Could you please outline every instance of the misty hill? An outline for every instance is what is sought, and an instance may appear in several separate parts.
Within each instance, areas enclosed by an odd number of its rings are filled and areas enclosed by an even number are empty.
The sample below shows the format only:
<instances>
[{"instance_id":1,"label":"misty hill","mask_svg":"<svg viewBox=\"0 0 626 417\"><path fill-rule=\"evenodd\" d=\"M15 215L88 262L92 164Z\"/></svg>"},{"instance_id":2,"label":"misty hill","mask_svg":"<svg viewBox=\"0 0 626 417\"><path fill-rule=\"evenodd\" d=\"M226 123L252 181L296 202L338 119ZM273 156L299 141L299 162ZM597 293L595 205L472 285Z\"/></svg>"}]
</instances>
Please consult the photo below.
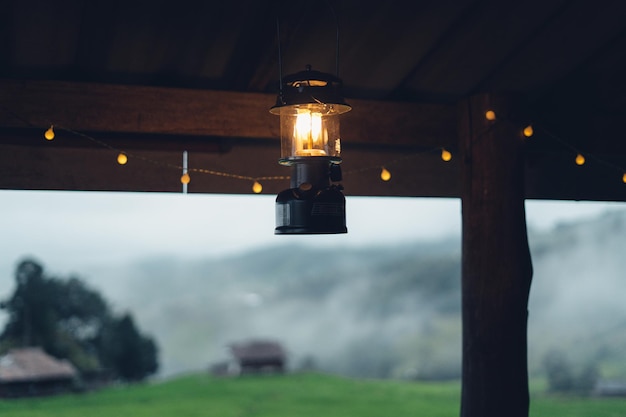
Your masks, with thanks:
<instances>
[{"instance_id":1,"label":"misty hill","mask_svg":"<svg viewBox=\"0 0 626 417\"><path fill-rule=\"evenodd\" d=\"M142 326L153 333L160 342L164 375L201 368L226 356L229 343L257 337L276 339L284 343L290 353L290 365L295 368L306 362L328 371L357 376L438 378L459 376L460 370L461 342L460 297L460 237L440 241L358 249L324 249L289 245L287 236L285 246L271 247L220 259L183 260L162 258L146 260L122 267L109 267L94 275L94 282L110 291L120 308L131 307ZM626 292L624 248L626 244L626 211L616 211L586 222L563 224L549 232L529 233L535 273L531 293L529 323L529 355L532 372L541 372L542 357L556 349L575 361L597 361L606 376L626 374L626 305L620 296Z\"/></svg>"},{"instance_id":2,"label":"misty hill","mask_svg":"<svg viewBox=\"0 0 626 417\"><path fill-rule=\"evenodd\" d=\"M460 376L461 350L460 284L461 241L458 236L442 240L381 247L326 249L291 245L287 236L284 245L264 248L228 257L187 260L163 257L146 259L125 265L106 265L91 269L86 279L114 302L117 309L131 309L142 329L158 339L163 376L207 368L209 364L227 357L227 344L254 338L270 338L282 342L289 352L290 366L295 369L307 363L325 371L355 376L382 377L444 378ZM575 362L596 364L604 377L626 377L626 303L622 302L626 289L626 209L583 222L562 224L548 232L529 232L534 271L529 310L529 354L531 373L542 372L542 360L549 352L556 351Z\"/></svg>"},{"instance_id":3,"label":"misty hill","mask_svg":"<svg viewBox=\"0 0 626 417\"><path fill-rule=\"evenodd\" d=\"M548 350L560 351L572 361L582 363L597 363L603 377L618 377L626 379L626 304L624 300L626 289L626 211L610 211L595 219L573 224L562 224L549 233L531 234L530 239L534 268L534 275L529 308L529 362L536 368Z\"/></svg>"},{"instance_id":4,"label":"misty hill","mask_svg":"<svg viewBox=\"0 0 626 417\"><path fill-rule=\"evenodd\" d=\"M438 362L438 372L455 373L459 365L460 339L459 299L460 243L457 239L433 243L418 243L410 247L354 249L345 250L284 246L263 249L228 258L190 261L171 259L147 260L116 271L116 278L107 278L110 287L114 287L112 279L121 284L112 297L122 305L131 306L143 328L151 329L162 347L162 359L165 374L203 367L225 356L227 344L255 337L276 339L284 343L290 353L290 363L293 368L306 361L323 369L345 374L368 376L396 376L409 372L427 373ZM453 334L457 341L444 348L436 350L433 346L435 339L446 339ZM418 363L413 352L416 346L429 356L429 363ZM109 271L102 270L99 275L111 275ZM417 337L428 333L430 338Z\"/></svg>"}]
</instances>

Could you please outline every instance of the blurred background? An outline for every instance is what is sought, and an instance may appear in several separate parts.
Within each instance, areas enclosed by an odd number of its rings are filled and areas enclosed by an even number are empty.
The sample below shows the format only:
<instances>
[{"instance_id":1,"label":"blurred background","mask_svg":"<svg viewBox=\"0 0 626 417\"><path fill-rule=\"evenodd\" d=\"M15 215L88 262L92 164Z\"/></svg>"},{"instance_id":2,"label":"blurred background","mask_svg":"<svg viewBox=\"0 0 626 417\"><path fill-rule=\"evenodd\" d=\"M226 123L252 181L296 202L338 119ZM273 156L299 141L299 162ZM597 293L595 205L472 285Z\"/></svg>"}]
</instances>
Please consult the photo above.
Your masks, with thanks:
<instances>
[{"instance_id":1,"label":"blurred background","mask_svg":"<svg viewBox=\"0 0 626 417\"><path fill-rule=\"evenodd\" d=\"M327 236L273 236L274 197L268 196L224 196L169 194L1 191L4 215L0 221L0 299L7 299L15 288L15 267L23 259L33 259L43 266L48 276L63 278L78 277L103 294L117 313L131 312L141 330L155 339L159 348L159 378L203 370L229 358L228 345L248 340L274 340L287 350L289 369L311 369L357 377L443 380L460 378L461 350L460 290L461 210L459 199L347 197L348 234ZM548 378L555 373L571 385L602 381L626 380L626 309L621 296L626 290L624 248L626 241L626 206L622 203L595 203L526 201L527 218L534 269L529 318L529 362L531 377Z\"/></svg>"}]
</instances>

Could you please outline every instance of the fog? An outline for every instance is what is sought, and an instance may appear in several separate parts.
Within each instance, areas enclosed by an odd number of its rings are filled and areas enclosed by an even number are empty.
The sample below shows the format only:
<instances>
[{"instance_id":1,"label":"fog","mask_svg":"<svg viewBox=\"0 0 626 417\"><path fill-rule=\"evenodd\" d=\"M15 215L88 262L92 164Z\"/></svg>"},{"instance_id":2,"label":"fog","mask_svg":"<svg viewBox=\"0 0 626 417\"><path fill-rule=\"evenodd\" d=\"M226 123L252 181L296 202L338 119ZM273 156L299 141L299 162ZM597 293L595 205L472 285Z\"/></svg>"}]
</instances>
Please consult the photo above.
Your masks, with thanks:
<instances>
[{"instance_id":1,"label":"fog","mask_svg":"<svg viewBox=\"0 0 626 417\"><path fill-rule=\"evenodd\" d=\"M348 236L273 237L273 198L167 196L97 193L4 193L6 215L0 224L3 257L0 261L0 296L5 299L13 289L13 271L18 261L29 255L41 263L49 275L60 277L77 275L102 292L117 311L131 311L143 331L155 337L160 346L161 377L206 369L213 363L228 358L227 344L253 338L275 339L288 349L291 369L310 364L325 371L368 377L444 378L457 376L460 371L460 206L458 200L348 198ZM626 289L624 256L626 217L623 205L528 202L527 208L534 272L529 311L529 356L532 373L540 373L542 357L555 348L580 361L597 361L604 376L626 378L625 353L626 308L620 297Z\"/></svg>"},{"instance_id":2,"label":"fog","mask_svg":"<svg viewBox=\"0 0 626 417\"><path fill-rule=\"evenodd\" d=\"M626 304L623 300L623 295L626 291L626 260L624 249L626 245L626 211L603 214L593 221L585 221L574 225L557 227L552 233L532 236L530 242L533 249L533 261L535 270L530 301L529 329L530 361L536 365L547 350L558 350L573 360L585 362L598 361L605 377L618 376L626 378Z\"/></svg>"},{"instance_id":3,"label":"fog","mask_svg":"<svg viewBox=\"0 0 626 417\"><path fill-rule=\"evenodd\" d=\"M403 248L383 247L372 249L325 250L300 246L284 246L213 260L181 261L174 258L147 260L118 268L104 267L97 272L98 282L107 281L106 291L119 309L130 306L142 327L156 336L162 349L162 375L167 376L182 372L205 369L211 364L228 358L227 344L256 338L278 340L289 352L291 369L313 363L322 370L355 376L400 377L418 372L428 373L434 361L459 365L460 319L458 308L458 239L438 243L436 251L418 242ZM442 271L426 271L426 277L442 278L446 283L439 288L414 282L411 271L417 264L433 270L432 256L444 266ZM428 363L414 354L416 348L428 353ZM415 248L423 248L423 256L413 257L409 253ZM288 263L282 259L290 250L295 252ZM438 337L440 345L436 350L432 345ZM456 255L449 263L450 249ZM446 346L443 342L451 338L453 342ZM310 256L317 260L307 265Z\"/></svg>"}]
</instances>

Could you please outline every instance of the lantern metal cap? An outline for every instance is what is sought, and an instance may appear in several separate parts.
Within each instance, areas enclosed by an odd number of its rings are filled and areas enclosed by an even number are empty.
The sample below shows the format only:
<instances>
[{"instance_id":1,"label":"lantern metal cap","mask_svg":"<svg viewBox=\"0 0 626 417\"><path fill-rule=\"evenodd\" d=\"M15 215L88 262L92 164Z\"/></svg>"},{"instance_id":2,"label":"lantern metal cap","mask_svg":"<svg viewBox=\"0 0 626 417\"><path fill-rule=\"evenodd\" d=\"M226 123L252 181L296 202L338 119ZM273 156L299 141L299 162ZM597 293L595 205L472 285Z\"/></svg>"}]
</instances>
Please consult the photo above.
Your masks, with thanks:
<instances>
[{"instance_id":1,"label":"lantern metal cap","mask_svg":"<svg viewBox=\"0 0 626 417\"><path fill-rule=\"evenodd\" d=\"M307 65L306 70L293 74L285 76L281 81L281 88L276 103L270 110L271 114L281 115L281 109L291 106L298 106L312 104L317 104L332 105L337 115L351 110L351 106L346 103L340 92L342 85L342 80L334 75L318 71L312 70L310 65Z\"/></svg>"}]
</instances>

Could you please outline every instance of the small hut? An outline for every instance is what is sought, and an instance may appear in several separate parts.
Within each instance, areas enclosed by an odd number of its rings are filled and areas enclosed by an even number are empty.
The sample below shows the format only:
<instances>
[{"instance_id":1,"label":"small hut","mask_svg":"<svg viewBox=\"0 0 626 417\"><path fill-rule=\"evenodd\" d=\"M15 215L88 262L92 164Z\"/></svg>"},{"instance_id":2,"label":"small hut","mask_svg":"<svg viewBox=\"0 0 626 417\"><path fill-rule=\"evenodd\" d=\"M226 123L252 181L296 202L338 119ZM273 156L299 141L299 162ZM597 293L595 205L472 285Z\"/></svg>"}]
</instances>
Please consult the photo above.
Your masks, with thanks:
<instances>
[{"instance_id":1,"label":"small hut","mask_svg":"<svg viewBox=\"0 0 626 417\"><path fill-rule=\"evenodd\" d=\"M231 353L238 364L241 374L250 373L283 373L286 363L286 354L284 349L279 343L272 341L262 341L258 340L244 343L234 344L230 346Z\"/></svg>"},{"instance_id":2,"label":"small hut","mask_svg":"<svg viewBox=\"0 0 626 417\"><path fill-rule=\"evenodd\" d=\"M11 350L0 358L0 398L49 395L72 391L78 373L74 366L66 360L59 360L45 353L40 347L30 347Z\"/></svg>"}]
</instances>

